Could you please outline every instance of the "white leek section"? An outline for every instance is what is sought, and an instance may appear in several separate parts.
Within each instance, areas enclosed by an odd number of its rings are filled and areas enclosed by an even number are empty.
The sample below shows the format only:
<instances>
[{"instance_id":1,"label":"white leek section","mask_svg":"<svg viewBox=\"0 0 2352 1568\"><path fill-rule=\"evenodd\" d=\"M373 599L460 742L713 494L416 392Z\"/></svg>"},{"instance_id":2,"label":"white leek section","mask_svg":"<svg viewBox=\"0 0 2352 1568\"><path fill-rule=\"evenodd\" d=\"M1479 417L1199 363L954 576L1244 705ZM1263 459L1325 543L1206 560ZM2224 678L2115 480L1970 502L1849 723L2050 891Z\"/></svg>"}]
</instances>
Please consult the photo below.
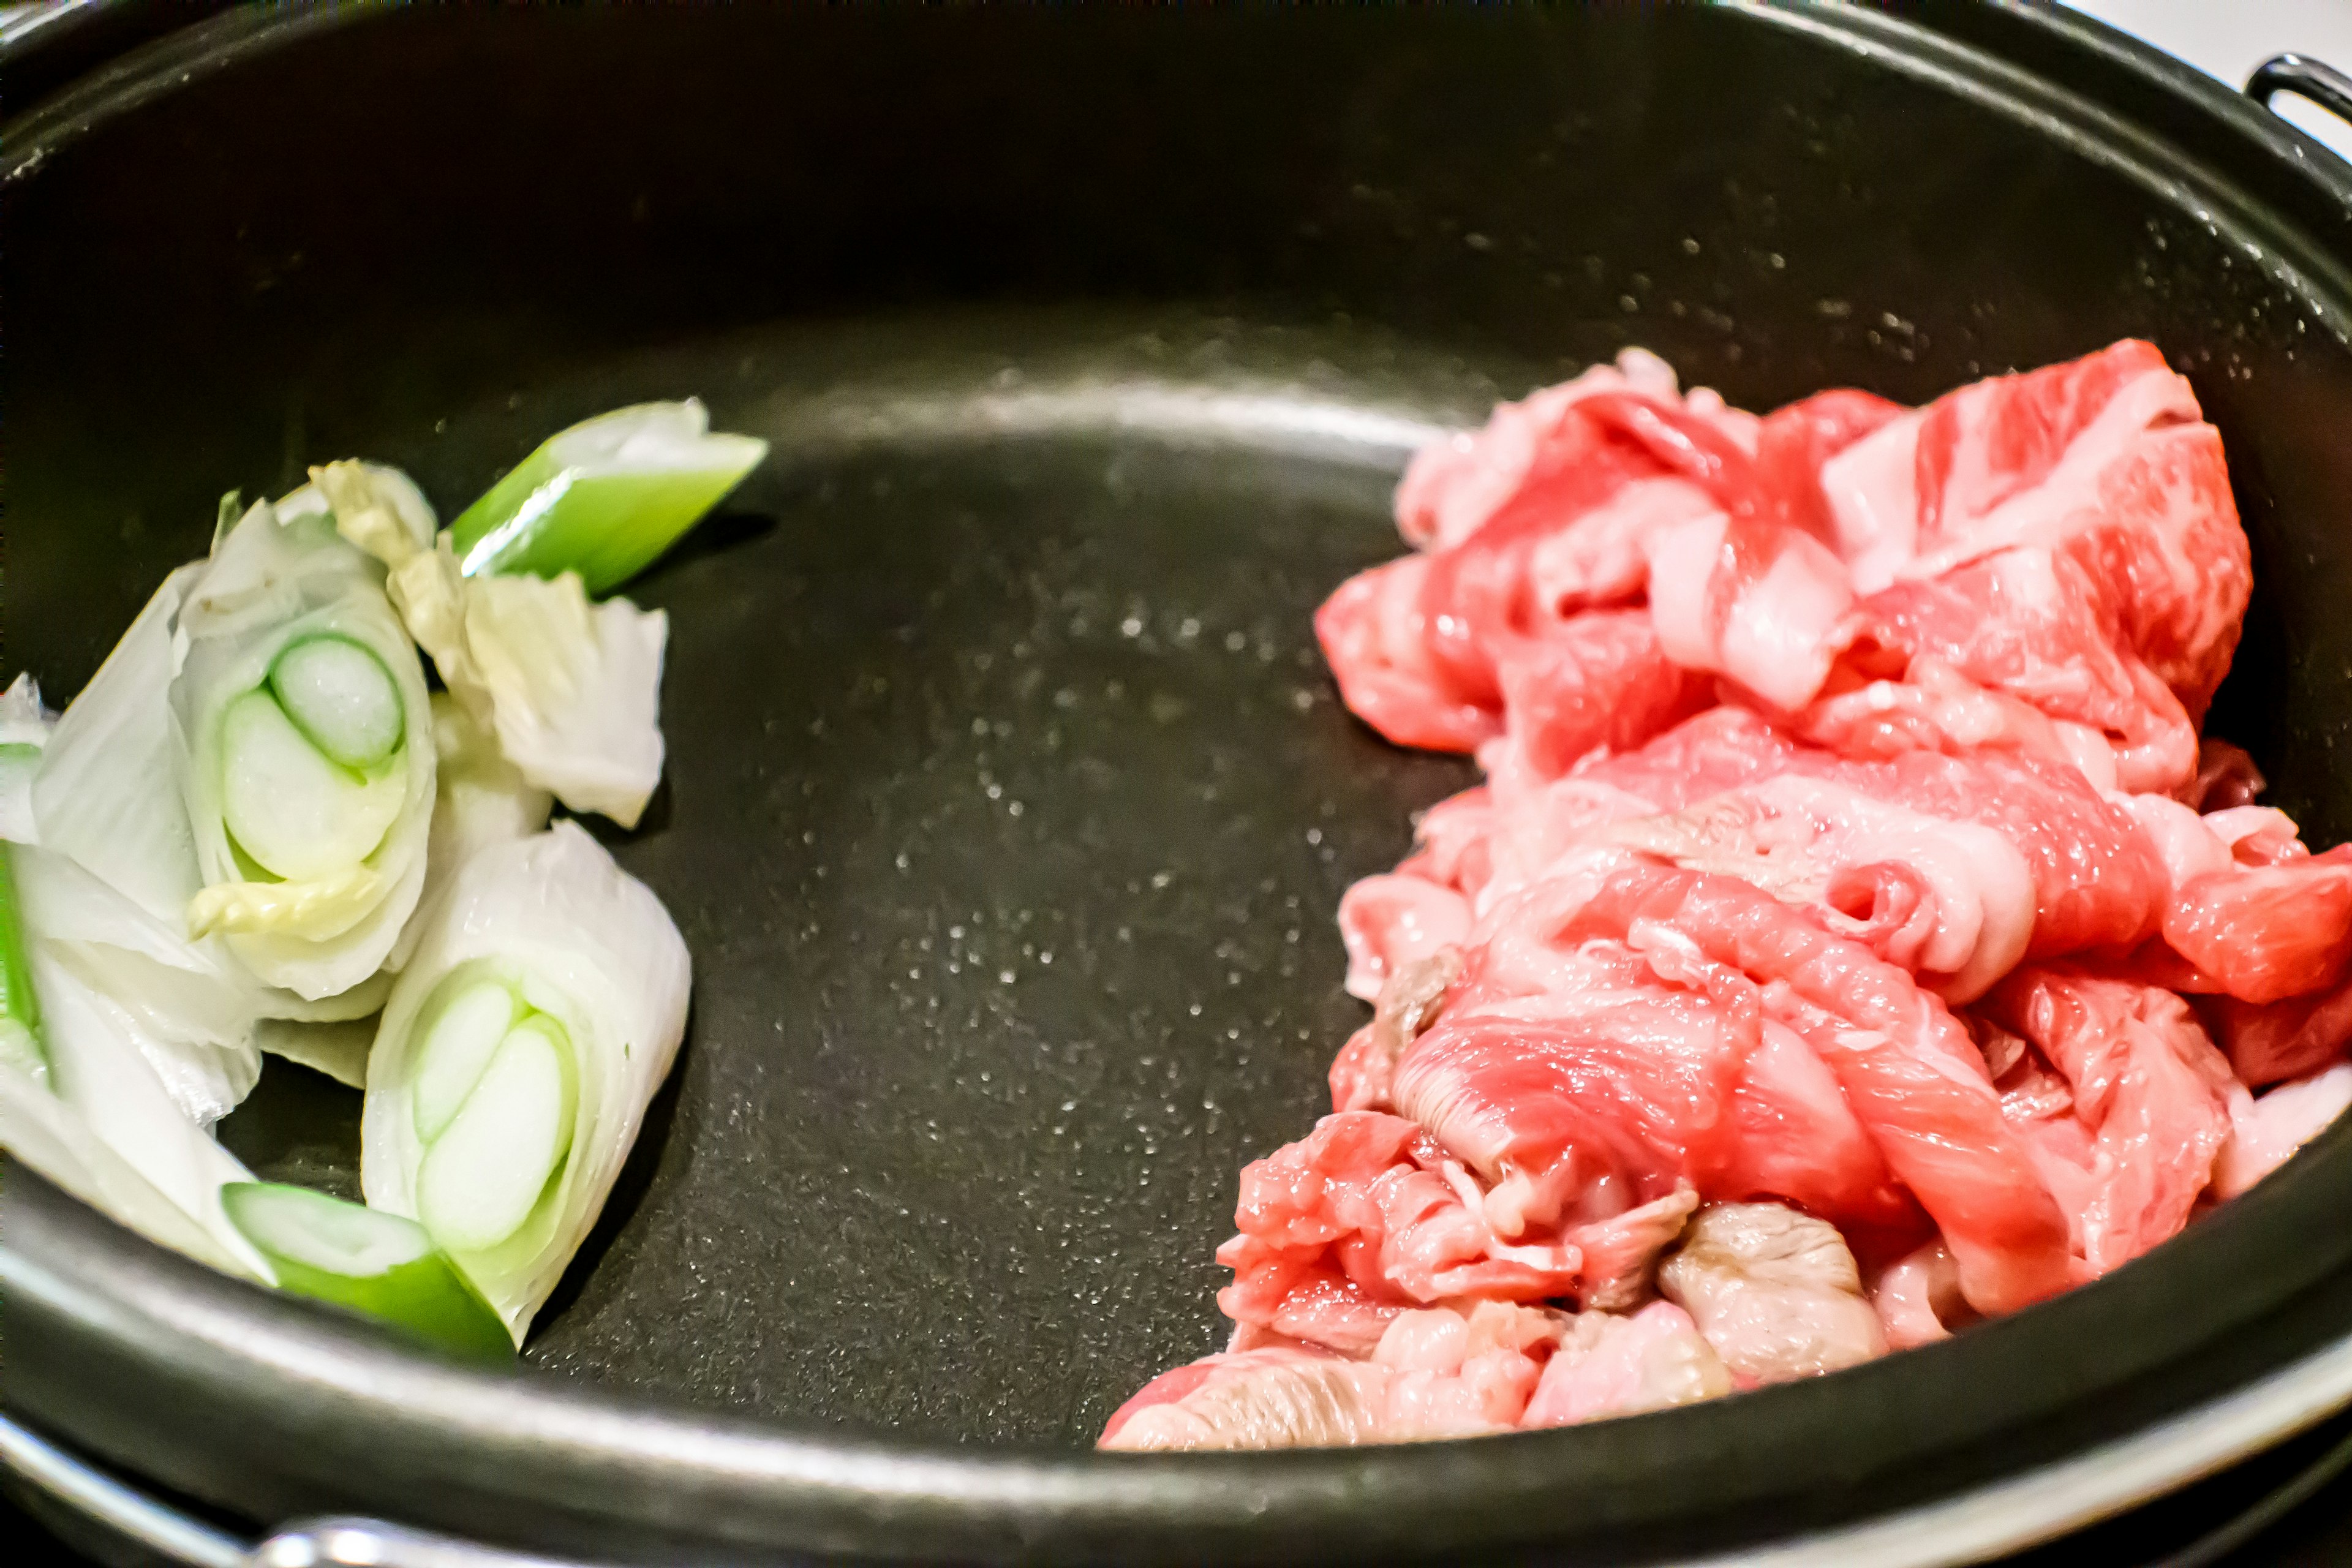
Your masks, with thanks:
<instances>
[{"instance_id":1,"label":"white leek section","mask_svg":"<svg viewBox=\"0 0 2352 1568\"><path fill-rule=\"evenodd\" d=\"M163 1081L191 1121L206 1127L237 1103L259 1073L254 1031L259 1016L348 1017L380 1008L389 984L367 984L330 1001L313 1002L266 986L234 959L221 939L187 940L184 910L203 884L178 779L179 742L169 694L181 663L177 622L187 587L205 569L198 563L176 571L158 591L93 679L48 732L24 795L13 805L0 802L0 837L18 844L42 844L56 854L34 870L29 920L80 982L109 1000ZM0 742L29 744L37 708L29 682L20 680L0 702Z\"/></svg>"},{"instance_id":2,"label":"white leek section","mask_svg":"<svg viewBox=\"0 0 2352 1568\"><path fill-rule=\"evenodd\" d=\"M316 488L332 502L346 536L390 567L389 593L416 641L430 654L446 684L530 784L550 791L573 811L602 813L625 826L635 826L660 778L665 749L658 726L659 688L667 638L667 617L618 597L592 605L579 576L463 575L446 531L431 547L422 545L379 468L347 461L312 471Z\"/></svg>"},{"instance_id":3,"label":"white leek section","mask_svg":"<svg viewBox=\"0 0 2352 1568\"><path fill-rule=\"evenodd\" d=\"M48 736L24 798L30 820L0 824L0 836L20 845L47 844L50 854L17 856L27 939L43 947L48 963L69 969L77 984L106 1000L112 1023L135 1045L184 1115L198 1127L207 1127L240 1101L258 1076L259 1061L250 1036L266 994L215 942L191 943L184 937L180 913L198 883L195 861L173 770L176 746L165 696L177 664L173 631L184 588L197 570L185 567L168 579ZM18 682L4 704L9 736L30 731Z\"/></svg>"},{"instance_id":4,"label":"white leek section","mask_svg":"<svg viewBox=\"0 0 2352 1568\"><path fill-rule=\"evenodd\" d=\"M657 899L571 821L546 832L478 851L430 913L417 951L394 989L369 1064L362 1131L362 1185L370 1205L424 1222L458 1263L498 1310L518 1342L593 1226L684 1034L690 968L685 943ZM436 1153L478 1173L485 1196L476 1212L435 1214L426 1165ZM515 1189L537 1194L518 1220L509 1205ZM481 1127L517 1129L513 1140L477 1138Z\"/></svg>"},{"instance_id":5,"label":"white leek section","mask_svg":"<svg viewBox=\"0 0 2352 1568\"><path fill-rule=\"evenodd\" d=\"M481 849L529 837L545 828L553 802L549 793L528 783L499 752L495 742L452 697L441 692L431 699L433 731L438 758L436 803L430 827L426 878L416 920L421 921L435 909L459 870ZM364 1088L368 1056L379 1025L373 1017L336 1021L298 1021L272 1018L262 1021L256 1037L261 1050L309 1067L351 1087ZM388 989L388 975L369 1008L380 1006Z\"/></svg>"},{"instance_id":6,"label":"white leek section","mask_svg":"<svg viewBox=\"0 0 2352 1568\"><path fill-rule=\"evenodd\" d=\"M389 568L419 552L431 548L438 526L436 513L415 482L398 468L349 458L310 470L311 482L288 500L314 498L331 513L343 538Z\"/></svg>"},{"instance_id":7,"label":"white leek section","mask_svg":"<svg viewBox=\"0 0 2352 1568\"><path fill-rule=\"evenodd\" d=\"M260 1050L319 1072L348 1088L363 1089L369 1055L379 1022L372 1016L344 1021L322 1022L264 1019L258 1024L255 1038Z\"/></svg>"},{"instance_id":8,"label":"white leek section","mask_svg":"<svg viewBox=\"0 0 2352 1568\"><path fill-rule=\"evenodd\" d=\"M458 871L477 854L492 846L526 837L545 828L552 807L551 794L529 781L501 752L497 740L462 703L445 693L432 698L433 731L439 760L436 799L430 831L425 905L434 904Z\"/></svg>"},{"instance_id":9,"label":"white leek section","mask_svg":"<svg viewBox=\"0 0 2352 1568\"><path fill-rule=\"evenodd\" d=\"M509 575L464 580L465 676L450 687L479 712L487 706L502 749L527 779L552 792L572 810L603 814L627 828L635 826L659 782L666 751L658 724L659 689L667 638L667 616L617 598L592 605L575 574L551 580ZM456 566L446 547L435 552L427 592L449 592Z\"/></svg>"},{"instance_id":10,"label":"white leek section","mask_svg":"<svg viewBox=\"0 0 2352 1568\"><path fill-rule=\"evenodd\" d=\"M249 1276L253 1270L95 1132L82 1118L38 1081L14 1066L0 1061L0 1146L78 1199L147 1239L228 1273Z\"/></svg>"},{"instance_id":11,"label":"white leek section","mask_svg":"<svg viewBox=\"0 0 2352 1568\"><path fill-rule=\"evenodd\" d=\"M18 846L14 857L26 941L53 980L67 975L104 1009L115 1033L133 1044L184 1117L198 1128L208 1127L242 1100L257 1079L260 1064L253 1036L264 993L214 944L189 944L171 924L143 910L75 861L55 851ZM37 982L37 991L46 1006L49 990Z\"/></svg>"},{"instance_id":12,"label":"white leek section","mask_svg":"<svg viewBox=\"0 0 2352 1568\"><path fill-rule=\"evenodd\" d=\"M56 852L19 845L11 857L25 915L31 979L41 1009L40 1042L47 1061L47 1089L26 1073L0 1068L0 1141L37 1170L135 1230L217 1266L268 1280L271 1274L220 1207L221 1186L251 1178L241 1164L185 1114L152 1063L149 1039L160 1010L120 1002L92 984L77 960L76 943L57 937L61 908L85 900L102 884ZM204 989L201 980L179 973L191 1000ZM201 1244L185 1234L190 1225L210 1241ZM182 1225L154 1201L159 1198L187 1223Z\"/></svg>"},{"instance_id":13,"label":"white leek section","mask_svg":"<svg viewBox=\"0 0 2352 1568\"><path fill-rule=\"evenodd\" d=\"M184 656L171 692L179 739L178 778L203 886L185 906L191 934L225 932L232 951L261 981L314 1000L344 994L395 960L395 951L422 890L436 775L427 693L415 649L384 595L378 563L341 538L315 493L301 490L278 508L258 503L222 539L202 574L188 584L176 625ZM256 732L230 718L277 704L261 696L280 654L304 639L341 638L373 655L398 694L403 729L398 750L362 780L309 750L298 733ZM280 862L275 878L252 863L264 847L233 841L235 824L302 827L319 845L338 816L366 818L371 847L340 845L335 865ZM319 778L302 800L247 801L242 817L231 795L254 757L278 764L298 749L315 762Z\"/></svg>"},{"instance_id":14,"label":"white leek section","mask_svg":"<svg viewBox=\"0 0 2352 1568\"><path fill-rule=\"evenodd\" d=\"M70 857L151 914L177 925L203 882L176 773L180 746L167 694L181 667L176 622L187 588L205 570L202 563L182 567L167 577L89 682L68 707L49 738L31 789L37 841Z\"/></svg>"},{"instance_id":15,"label":"white leek section","mask_svg":"<svg viewBox=\"0 0 2352 1568\"><path fill-rule=\"evenodd\" d=\"M28 674L20 674L0 696L0 840L21 843L36 841L31 790L54 721L42 704L37 685Z\"/></svg>"}]
</instances>

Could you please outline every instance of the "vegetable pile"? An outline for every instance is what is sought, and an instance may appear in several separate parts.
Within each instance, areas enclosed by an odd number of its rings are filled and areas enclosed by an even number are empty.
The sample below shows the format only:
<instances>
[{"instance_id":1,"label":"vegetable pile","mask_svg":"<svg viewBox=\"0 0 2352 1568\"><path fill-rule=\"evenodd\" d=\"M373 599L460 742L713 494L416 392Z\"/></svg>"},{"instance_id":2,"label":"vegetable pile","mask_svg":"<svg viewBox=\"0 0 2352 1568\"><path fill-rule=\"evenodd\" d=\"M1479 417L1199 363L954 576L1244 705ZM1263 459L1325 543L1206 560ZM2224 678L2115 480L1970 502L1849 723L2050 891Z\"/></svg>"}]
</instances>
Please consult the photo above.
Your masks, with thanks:
<instances>
[{"instance_id":1,"label":"vegetable pile","mask_svg":"<svg viewBox=\"0 0 2352 1568\"><path fill-rule=\"evenodd\" d=\"M711 432L699 402L621 408L552 437L443 531L423 492L398 469L351 459L310 469L310 483L273 502L225 498L210 554L171 573L81 694L52 721L28 673L0 694L0 1147L130 1228L221 1270L365 1314L458 1356L510 1356L593 1224L683 1037L691 973L686 946L661 902L571 819L549 824L555 804L635 828L662 775L658 703L667 618L610 595L656 560L766 456L762 440ZM255 1086L267 1050L363 1088L361 1203L254 1179L211 1131Z\"/></svg>"}]
</instances>

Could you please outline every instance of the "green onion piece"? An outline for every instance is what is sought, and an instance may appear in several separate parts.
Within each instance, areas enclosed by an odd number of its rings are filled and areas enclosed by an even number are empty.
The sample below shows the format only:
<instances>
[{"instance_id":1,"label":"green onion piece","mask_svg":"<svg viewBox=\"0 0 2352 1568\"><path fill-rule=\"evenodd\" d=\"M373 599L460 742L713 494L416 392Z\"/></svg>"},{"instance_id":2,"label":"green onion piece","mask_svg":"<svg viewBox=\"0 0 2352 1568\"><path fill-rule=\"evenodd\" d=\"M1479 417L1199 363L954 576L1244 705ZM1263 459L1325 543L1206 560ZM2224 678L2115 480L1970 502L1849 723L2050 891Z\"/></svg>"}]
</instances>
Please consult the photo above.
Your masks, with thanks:
<instances>
[{"instance_id":1,"label":"green onion piece","mask_svg":"<svg viewBox=\"0 0 2352 1568\"><path fill-rule=\"evenodd\" d=\"M388 759L400 745L405 730L401 693L380 658L366 647L343 636L325 635L304 637L279 651L268 678L286 715L323 754L348 769L367 770Z\"/></svg>"},{"instance_id":2,"label":"green onion piece","mask_svg":"<svg viewBox=\"0 0 2352 1568\"><path fill-rule=\"evenodd\" d=\"M499 1316L456 1265L415 1222L299 1187L273 1184L235 1183L222 1187L222 1205L234 1225L270 1263L281 1289L385 1321L456 1353L473 1358L511 1360L515 1344Z\"/></svg>"},{"instance_id":3,"label":"green onion piece","mask_svg":"<svg viewBox=\"0 0 2352 1568\"><path fill-rule=\"evenodd\" d=\"M236 846L257 865L277 877L298 881L327 877L356 865L373 853L399 816L406 794L406 773L399 767L381 767L371 774L357 774L324 754L291 720L268 688L248 692L229 705L221 721L222 816Z\"/></svg>"},{"instance_id":4,"label":"green onion piece","mask_svg":"<svg viewBox=\"0 0 2352 1568\"><path fill-rule=\"evenodd\" d=\"M441 1002L436 1015L423 1028L415 1060L414 1113L418 1139L428 1144L438 1138L467 1102L524 1008L507 984L493 978L463 988Z\"/></svg>"},{"instance_id":5,"label":"green onion piece","mask_svg":"<svg viewBox=\"0 0 2352 1568\"><path fill-rule=\"evenodd\" d=\"M576 1103L572 1048L568 1034L554 1019L536 1012L508 1030L458 1109L428 1146L417 1176L417 1212L430 1236L456 1254L485 1252L511 1237L529 1218L570 1152Z\"/></svg>"},{"instance_id":6,"label":"green onion piece","mask_svg":"<svg viewBox=\"0 0 2352 1568\"><path fill-rule=\"evenodd\" d=\"M522 573L550 578L576 571L592 595L609 593L646 568L735 486L767 453L765 440L708 431L708 414L697 399L624 407L574 426L548 439L458 518L448 531L464 574Z\"/></svg>"},{"instance_id":7,"label":"green onion piece","mask_svg":"<svg viewBox=\"0 0 2352 1568\"><path fill-rule=\"evenodd\" d=\"M0 840L0 1058L37 1072L47 1072L47 1057L40 1042L40 1015L33 988L12 863L14 846Z\"/></svg>"}]
</instances>

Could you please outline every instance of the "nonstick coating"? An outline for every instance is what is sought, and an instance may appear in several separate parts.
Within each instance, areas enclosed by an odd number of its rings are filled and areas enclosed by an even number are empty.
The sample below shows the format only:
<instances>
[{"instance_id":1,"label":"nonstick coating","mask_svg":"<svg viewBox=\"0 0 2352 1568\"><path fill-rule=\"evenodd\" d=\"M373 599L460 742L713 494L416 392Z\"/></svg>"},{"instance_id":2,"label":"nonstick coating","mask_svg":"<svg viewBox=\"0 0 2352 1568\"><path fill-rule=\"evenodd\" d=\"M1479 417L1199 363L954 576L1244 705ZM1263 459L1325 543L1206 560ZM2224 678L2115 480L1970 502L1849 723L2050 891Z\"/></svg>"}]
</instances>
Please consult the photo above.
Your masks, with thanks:
<instances>
[{"instance_id":1,"label":"nonstick coating","mask_svg":"<svg viewBox=\"0 0 2352 1568\"><path fill-rule=\"evenodd\" d=\"M676 912L697 962L690 1040L605 1216L510 1381L439 1370L319 1310L268 1299L139 1247L12 1170L1 1255L9 1406L110 1458L255 1519L352 1507L517 1542L677 1561L725 1544L939 1557L1439 1554L1542 1542L1592 1562L1784 1531L1924 1499L2076 1448L2283 1363L2346 1323L2352 1137L2334 1133L2272 1184L2111 1280L1947 1344L1805 1385L1576 1432L1369 1454L1139 1462L1082 1454L1107 1413L1153 1372L1218 1345L1213 1294L1238 1168L1312 1124L1329 1058L1363 1011L1339 993L1338 894L1406 849L1411 814L1468 781L1467 764L1385 747L1338 706L1308 617L1342 576L1396 551L1387 493L1412 443L1634 342L1749 407L1843 384L1916 401L1971 377L2148 335L2189 375L2226 440L2257 561L2257 605L2213 728L2250 745L2316 841L2352 835L2337 743L2352 731L2347 178L2263 116L2081 26L1990 6L1887 16L1808 5L1361 13L680 8L408 10L349 18L222 16L6 125L7 661L70 695L169 566L202 550L219 491L289 486L308 463L356 453L405 465L448 516L551 429L615 403L692 394L776 449L715 521L631 592L671 612L667 783L642 830L607 839ZM223 1134L264 1175L354 1187L357 1096L279 1063Z\"/></svg>"}]
</instances>

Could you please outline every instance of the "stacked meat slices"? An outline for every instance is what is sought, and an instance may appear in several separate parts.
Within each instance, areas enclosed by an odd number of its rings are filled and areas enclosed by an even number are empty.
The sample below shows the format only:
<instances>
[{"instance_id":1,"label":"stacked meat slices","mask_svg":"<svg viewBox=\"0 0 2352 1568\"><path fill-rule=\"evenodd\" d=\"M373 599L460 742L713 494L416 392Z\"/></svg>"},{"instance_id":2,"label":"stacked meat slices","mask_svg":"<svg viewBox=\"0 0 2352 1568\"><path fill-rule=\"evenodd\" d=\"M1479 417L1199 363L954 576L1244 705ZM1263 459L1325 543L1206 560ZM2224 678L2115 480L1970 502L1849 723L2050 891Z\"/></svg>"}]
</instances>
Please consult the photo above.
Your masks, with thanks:
<instances>
[{"instance_id":1,"label":"stacked meat slices","mask_svg":"<svg viewBox=\"0 0 2352 1568\"><path fill-rule=\"evenodd\" d=\"M1418 1439L1587 1420L1836 1369L2022 1307L2127 1262L2267 1173L2352 1100L2352 849L2311 855L2242 753L2198 734L2238 639L2251 574L2218 436L2154 347L2129 341L2074 363L1969 385L1920 410L1832 392L1757 418L1633 352L1416 458L1397 496L1411 554L1342 585L1317 626L1349 706L1400 744L1477 752L1488 782L1429 811L1410 860L1350 889L1340 911L1351 990L1376 1008L1331 1068L1334 1114L1244 1173L1222 1309L1237 1324L1230 1351L1158 1378L1111 1420L1110 1447L1246 1447Z\"/></svg>"}]
</instances>

